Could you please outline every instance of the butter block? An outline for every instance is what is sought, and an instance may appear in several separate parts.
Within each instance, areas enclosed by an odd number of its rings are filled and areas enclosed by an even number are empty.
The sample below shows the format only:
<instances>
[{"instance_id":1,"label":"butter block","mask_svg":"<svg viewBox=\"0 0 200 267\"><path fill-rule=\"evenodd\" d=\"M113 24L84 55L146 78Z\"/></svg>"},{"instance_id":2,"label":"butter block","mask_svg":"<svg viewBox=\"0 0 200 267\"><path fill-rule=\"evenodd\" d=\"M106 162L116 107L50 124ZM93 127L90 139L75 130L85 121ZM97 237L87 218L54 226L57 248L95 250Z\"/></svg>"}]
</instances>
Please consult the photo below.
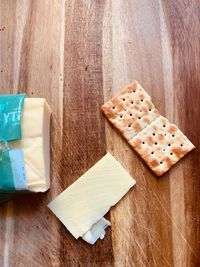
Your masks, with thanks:
<instances>
[{"instance_id":1,"label":"butter block","mask_svg":"<svg viewBox=\"0 0 200 267\"><path fill-rule=\"evenodd\" d=\"M105 223L105 219L103 217L109 210L112 206L116 204L128 191L135 183L135 182L119 163L111 154L107 153L106 155L76 181L50 203L48 206L51 210L60 220L75 238L81 237L88 242L91 243L95 242L97 236L101 239L105 235L104 229L109 223Z\"/></svg>"},{"instance_id":2,"label":"butter block","mask_svg":"<svg viewBox=\"0 0 200 267\"><path fill-rule=\"evenodd\" d=\"M20 148L24 151L25 170L26 178L28 186L28 190L34 192L43 192L49 189L50 185L50 118L51 112L49 106L44 98L26 98L24 102L24 107L21 119L22 139L10 143L11 148Z\"/></svg>"}]
</instances>

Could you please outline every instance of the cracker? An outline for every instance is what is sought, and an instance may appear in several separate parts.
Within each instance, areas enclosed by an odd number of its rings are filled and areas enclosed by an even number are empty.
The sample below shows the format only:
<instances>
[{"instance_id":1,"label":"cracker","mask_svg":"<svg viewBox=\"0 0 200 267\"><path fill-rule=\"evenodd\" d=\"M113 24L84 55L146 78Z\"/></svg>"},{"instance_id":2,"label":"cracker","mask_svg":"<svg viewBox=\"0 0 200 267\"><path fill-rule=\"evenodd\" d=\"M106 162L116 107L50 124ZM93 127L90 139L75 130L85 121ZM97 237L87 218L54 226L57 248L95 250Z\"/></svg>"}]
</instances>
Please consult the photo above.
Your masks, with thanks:
<instances>
[{"instance_id":1,"label":"cracker","mask_svg":"<svg viewBox=\"0 0 200 267\"><path fill-rule=\"evenodd\" d=\"M124 137L128 140L135 136L146 127L160 115L158 111L154 106L152 102L150 97L137 81L134 81L120 92L114 97L109 101L102 106L102 110L108 119L121 133Z\"/></svg>"},{"instance_id":2,"label":"cracker","mask_svg":"<svg viewBox=\"0 0 200 267\"><path fill-rule=\"evenodd\" d=\"M181 131L175 125L171 123L164 117L161 116L153 122L139 133L138 135L133 138L129 140L130 145L134 148L137 153L141 156L155 174L159 176L163 175L167 171L184 156L195 147Z\"/></svg>"}]
</instances>

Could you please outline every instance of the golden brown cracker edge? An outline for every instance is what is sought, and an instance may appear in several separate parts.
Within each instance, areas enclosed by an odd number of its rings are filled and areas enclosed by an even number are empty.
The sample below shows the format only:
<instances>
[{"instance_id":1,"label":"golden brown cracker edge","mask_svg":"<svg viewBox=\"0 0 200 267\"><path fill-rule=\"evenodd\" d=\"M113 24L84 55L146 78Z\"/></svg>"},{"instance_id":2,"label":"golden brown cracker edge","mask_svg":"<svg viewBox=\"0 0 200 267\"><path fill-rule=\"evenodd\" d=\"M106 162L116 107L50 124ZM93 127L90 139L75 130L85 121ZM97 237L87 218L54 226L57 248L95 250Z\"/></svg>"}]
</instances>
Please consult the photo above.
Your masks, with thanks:
<instances>
[{"instance_id":1,"label":"golden brown cracker edge","mask_svg":"<svg viewBox=\"0 0 200 267\"><path fill-rule=\"evenodd\" d=\"M180 130L177 126L171 123L164 117L160 116L136 136L128 141L129 143L134 149L142 158L147 164L150 168L157 176L161 176L166 172L174 165L183 157L193 149L196 148L189 140Z\"/></svg>"}]
</instances>

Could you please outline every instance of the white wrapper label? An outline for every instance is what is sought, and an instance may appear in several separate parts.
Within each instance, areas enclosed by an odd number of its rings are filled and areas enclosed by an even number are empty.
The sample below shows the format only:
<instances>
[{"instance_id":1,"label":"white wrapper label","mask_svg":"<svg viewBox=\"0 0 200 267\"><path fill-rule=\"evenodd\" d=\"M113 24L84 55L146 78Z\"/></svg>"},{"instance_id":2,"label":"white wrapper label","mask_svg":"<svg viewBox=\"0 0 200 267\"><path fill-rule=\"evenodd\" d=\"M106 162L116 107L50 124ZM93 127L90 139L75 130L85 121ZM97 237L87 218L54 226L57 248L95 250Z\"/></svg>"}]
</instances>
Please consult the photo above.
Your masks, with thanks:
<instances>
[{"instance_id":1,"label":"white wrapper label","mask_svg":"<svg viewBox=\"0 0 200 267\"><path fill-rule=\"evenodd\" d=\"M17 190L28 190L28 185L27 187L26 179L24 163L24 158L23 151L20 149L13 149L9 151L9 154L11 162L13 177L15 188Z\"/></svg>"}]
</instances>

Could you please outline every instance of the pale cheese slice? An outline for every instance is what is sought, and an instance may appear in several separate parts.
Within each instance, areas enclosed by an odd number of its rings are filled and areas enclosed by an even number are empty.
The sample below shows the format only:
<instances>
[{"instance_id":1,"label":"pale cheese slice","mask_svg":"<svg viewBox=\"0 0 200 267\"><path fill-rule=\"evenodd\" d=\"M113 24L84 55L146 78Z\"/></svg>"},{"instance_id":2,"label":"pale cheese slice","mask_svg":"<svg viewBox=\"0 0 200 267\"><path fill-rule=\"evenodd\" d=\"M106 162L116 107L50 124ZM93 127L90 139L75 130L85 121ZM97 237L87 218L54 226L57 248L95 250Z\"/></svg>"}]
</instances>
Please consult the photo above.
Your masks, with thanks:
<instances>
[{"instance_id":1,"label":"pale cheese slice","mask_svg":"<svg viewBox=\"0 0 200 267\"><path fill-rule=\"evenodd\" d=\"M111 154L107 153L106 155L69 187L51 202L48 206L76 239L85 235L87 231L91 230L94 224L101 220L111 207L117 203L128 191L135 183L135 182L119 163Z\"/></svg>"},{"instance_id":2,"label":"pale cheese slice","mask_svg":"<svg viewBox=\"0 0 200 267\"><path fill-rule=\"evenodd\" d=\"M23 111L21 119L22 139L14 142L10 143L12 148L20 148L24 151L25 171L28 189L33 192L43 192L49 189L50 185L50 118L51 112L49 106L44 98L25 98Z\"/></svg>"}]
</instances>

